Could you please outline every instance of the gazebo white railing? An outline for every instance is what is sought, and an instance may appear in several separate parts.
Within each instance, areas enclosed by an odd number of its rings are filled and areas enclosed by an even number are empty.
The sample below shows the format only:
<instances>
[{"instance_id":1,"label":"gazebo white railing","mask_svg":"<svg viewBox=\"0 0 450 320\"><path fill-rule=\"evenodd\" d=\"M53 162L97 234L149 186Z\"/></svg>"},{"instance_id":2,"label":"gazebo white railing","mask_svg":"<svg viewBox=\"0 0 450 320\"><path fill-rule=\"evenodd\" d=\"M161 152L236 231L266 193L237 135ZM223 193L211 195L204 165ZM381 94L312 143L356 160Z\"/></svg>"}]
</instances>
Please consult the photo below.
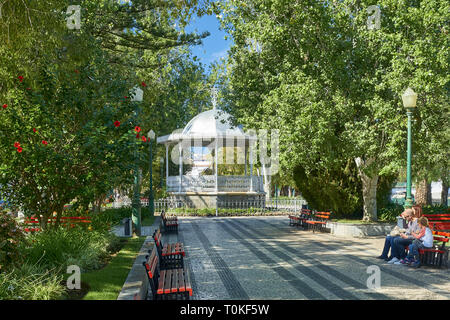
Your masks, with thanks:
<instances>
[{"instance_id":1,"label":"gazebo white railing","mask_svg":"<svg viewBox=\"0 0 450 320\"><path fill-rule=\"evenodd\" d=\"M216 187L216 176L212 175L194 176L189 176L183 175L180 182L180 176L169 176L167 180L167 192L199 192L201 191L206 192L214 192ZM257 176L218 176L217 186L218 192L263 192L263 177Z\"/></svg>"}]
</instances>

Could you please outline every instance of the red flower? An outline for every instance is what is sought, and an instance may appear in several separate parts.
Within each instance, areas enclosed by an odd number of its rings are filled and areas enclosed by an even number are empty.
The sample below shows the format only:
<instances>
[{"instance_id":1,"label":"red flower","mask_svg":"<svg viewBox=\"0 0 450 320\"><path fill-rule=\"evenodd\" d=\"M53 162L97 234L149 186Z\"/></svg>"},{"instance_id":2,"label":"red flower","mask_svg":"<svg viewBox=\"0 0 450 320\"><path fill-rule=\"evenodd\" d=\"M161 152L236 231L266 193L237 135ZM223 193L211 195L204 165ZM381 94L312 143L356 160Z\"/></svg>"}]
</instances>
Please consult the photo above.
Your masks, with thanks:
<instances>
[{"instance_id":1,"label":"red flower","mask_svg":"<svg viewBox=\"0 0 450 320\"><path fill-rule=\"evenodd\" d=\"M120 126L120 122L119 121L115 121L114 124L115 127L119 127Z\"/></svg>"},{"instance_id":2,"label":"red flower","mask_svg":"<svg viewBox=\"0 0 450 320\"><path fill-rule=\"evenodd\" d=\"M23 151L22 147L18 146L20 147L17 147L17 152L20 153Z\"/></svg>"},{"instance_id":3,"label":"red flower","mask_svg":"<svg viewBox=\"0 0 450 320\"><path fill-rule=\"evenodd\" d=\"M126 99L128 99L128 96L123 97Z\"/></svg>"},{"instance_id":4,"label":"red flower","mask_svg":"<svg viewBox=\"0 0 450 320\"><path fill-rule=\"evenodd\" d=\"M145 136L142 136L142 140L143 142L147 142L147 140Z\"/></svg>"},{"instance_id":5,"label":"red flower","mask_svg":"<svg viewBox=\"0 0 450 320\"><path fill-rule=\"evenodd\" d=\"M32 88L27 88L25 89L30 91L31 89Z\"/></svg>"},{"instance_id":6,"label":"red flower","mask_svg":"<svg viewBox=\"0 0 450 320\"><path fill-rule=\"evenodd\" d=\"M16 148L20 147L20 143L19 142L15 142L14 145L15 149Z\"/></svg>"},{"instance_id":7,"label":"red flower","mask_svg":"<svg viewBox=\"0 0 450 320\"><path fill-rule=\"evenodd\" d=\"M79 72L79 70L75 69L74 72L78 74Z\"/></svg>"},{"instance_id":8,"label":"red flower","mask_svg":"<svg viewBox=\"0 0 450 320\"><path fill-rule=\"evenodd\" d=\"M147 86L145 82L144 81L140 84L144 87L146 87Z\"/></svg>"},{"instance_id":9,"label":"red flower","mask_svg":"<svg viewBox=\"0 0 450 320\"><path fill-rule=\"evenodd\" d=\"M138 126L135 126L135 130L136 132L140 132L141 130L142 129Z\"/></svg>"},{"instance_id":10,"label":"red flower","mask_svg":"<svg viewBox=\"0 0 450 320\"><path fill-rule=\"evenodd\" d=\"M48 142L44 140L42 140L42 144L47 145L48 145Z\"/></svg>"},{"instance_id":11,"label":"red flower","mask_svg":"<svg viewBox=\"0 0 450 320\"><path fill-rule=\"evenodd\" d=\"M5 104L3 105L3 109L5 109L9 106L6 104Z\"/></svg>"},{"instance_id":12,"label":"red flower","mask_svg":"<svg viewBox=\"0 0 450 320\"><path fill-rule=\"evenodd\" d=\"M22 82L24 78L23 76L18 76L19 81Z\"/></svg>"},{"instance_id":13,"label":"red flower","mask_svg":"<svg viewBox=\"0 0 450 320\"><path fill-rule=\"evenodd\" d=\"M36 128L33 128L33 132L36 133L37 132Z\"/></svg>"},{"instance_id":14,"label":"red flower","mask_svg":"<svg viewBox=\"0 0 450 320\"><path fill-rule=\"evenodd\" d=\"M141 136L138 134L137 133L136 138L139 138Z\"/></svg>"}]
</instances>

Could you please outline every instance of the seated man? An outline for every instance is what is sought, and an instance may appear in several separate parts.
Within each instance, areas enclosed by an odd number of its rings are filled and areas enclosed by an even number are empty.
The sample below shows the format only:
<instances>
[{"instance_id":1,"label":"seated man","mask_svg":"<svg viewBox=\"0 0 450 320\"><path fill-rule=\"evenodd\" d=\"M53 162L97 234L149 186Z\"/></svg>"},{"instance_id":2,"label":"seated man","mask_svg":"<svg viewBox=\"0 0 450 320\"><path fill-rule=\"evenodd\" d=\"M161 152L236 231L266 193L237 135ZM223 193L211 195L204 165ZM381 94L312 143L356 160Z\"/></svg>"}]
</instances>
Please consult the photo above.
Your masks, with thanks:
<instances>
[{"instance_id":1,"label":"seated man","mask_svg":"<svg viewBox=\"0 0 450 320\"><path fill-rule=\"evenodd\" d=\"M388 256L389 251L393 246L394 240L401 236L393 236L390 235L386 236L384 247L381 255L376 258L381 259L385 259L383 260L388 261L393 258L391 249L391 256ZM411 209L406 209L401 213L401 217L408 222L406 226L403 227L407 228L409 222L412 220L413 216L413 210Z\"/></svg>"},{"instance_id":2,"label":"seated man","mask_svg":"<svg viewBox=\"0 0 450 320\"><path fill-rule=\"evenodd\" d=\"M412 215L412 219L409 221L408 226L405 233L401 233L400 236L395 238L391 247L391 251L392 259L387 262L390 264L401 264L400 260L406 257L405 247L408 247L415 239L412 234L413 232L417 233L420 232L420 227L417 221L417 218Z\"/></svg>"}]
</instances>

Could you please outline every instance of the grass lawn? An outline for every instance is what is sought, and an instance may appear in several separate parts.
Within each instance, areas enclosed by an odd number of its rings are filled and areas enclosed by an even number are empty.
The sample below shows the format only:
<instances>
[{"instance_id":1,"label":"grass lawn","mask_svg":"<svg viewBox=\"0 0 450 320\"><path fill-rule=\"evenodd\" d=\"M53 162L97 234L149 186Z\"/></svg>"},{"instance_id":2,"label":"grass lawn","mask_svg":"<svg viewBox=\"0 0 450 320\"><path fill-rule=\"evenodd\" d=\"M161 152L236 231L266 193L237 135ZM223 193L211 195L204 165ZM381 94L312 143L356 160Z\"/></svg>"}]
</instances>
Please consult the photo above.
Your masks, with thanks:
<instances>
[{"instance_id":1,"label":"grass lawn","mask_svg":"<svg viewBox=\"0 0 450 320\"><path fill-rule=\"evenodd\" d=\"M102 269L86 273L81 274L81 281L88 284L89 288L89 292L83 297L83 300L116 300L120 292L137 255L146 237L136 237L134 238L130 238L126 244L109 263L109 264Z\"/></svg>"}]
</instances>

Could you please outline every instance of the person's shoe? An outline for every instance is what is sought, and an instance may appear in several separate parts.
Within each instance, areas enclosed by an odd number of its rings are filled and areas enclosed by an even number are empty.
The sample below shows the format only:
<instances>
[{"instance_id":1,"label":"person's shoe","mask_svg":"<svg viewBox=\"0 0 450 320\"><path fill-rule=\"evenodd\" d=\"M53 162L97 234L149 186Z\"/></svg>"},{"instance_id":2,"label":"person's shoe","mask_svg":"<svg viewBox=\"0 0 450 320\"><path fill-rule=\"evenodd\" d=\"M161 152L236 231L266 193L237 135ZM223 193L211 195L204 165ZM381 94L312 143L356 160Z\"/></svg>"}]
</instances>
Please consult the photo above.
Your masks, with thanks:
<instances>
[{"instance_id":1,"label":"person's shoe","mask_svg":"<svg viewBox=\"0 0 450 320\"><path fill-rule=\"evenodd\" d=\"M382 255L381 255L376 258L378 259L383 259L383 260L387 259L387 257Z\"/></svg>"},{"instance_id":2,"label":"person's shoe","mask_svg":"<svg viewBox=\"0 0 450 320\"><path fill-rule=\"evenodd\" d=\"M391 264L393 264L399 261L399 259L395 257L394 257L386 263Z\"/></svg>"},{"instance_id":3,"label":"person's shoe","mask_svg":"<svg viewBox=\"0 0 450 320\"><path fill-rule=\"evenodd\" d=\"M404 258L406 259L401 259L398 263L403 265L407 265L409 262L408 258ZM395 262L394 264L396 264Z\"/></svg>"},{"instance_id":4,"label":"person's shoe","mask_svg":"<svg viewBox=\"0 0 450 320\"><path fill-rule=\"evenodd\" d=\"M400 262L403 260L399 260L399 261L392 263L395 265L404 265L404 264Z\"/></svg>"},{"instance_id":5,"label":"person's shoe","mask_svg":"<svg viewBox=\"0 0 450 320\"><path fill-rule=\"evenodd\" d=\"M410 266L414 268L418 268L422 265L421 264L419 260L417 260L415 261L408 266Z\"/></svg>"}]
</instances>

